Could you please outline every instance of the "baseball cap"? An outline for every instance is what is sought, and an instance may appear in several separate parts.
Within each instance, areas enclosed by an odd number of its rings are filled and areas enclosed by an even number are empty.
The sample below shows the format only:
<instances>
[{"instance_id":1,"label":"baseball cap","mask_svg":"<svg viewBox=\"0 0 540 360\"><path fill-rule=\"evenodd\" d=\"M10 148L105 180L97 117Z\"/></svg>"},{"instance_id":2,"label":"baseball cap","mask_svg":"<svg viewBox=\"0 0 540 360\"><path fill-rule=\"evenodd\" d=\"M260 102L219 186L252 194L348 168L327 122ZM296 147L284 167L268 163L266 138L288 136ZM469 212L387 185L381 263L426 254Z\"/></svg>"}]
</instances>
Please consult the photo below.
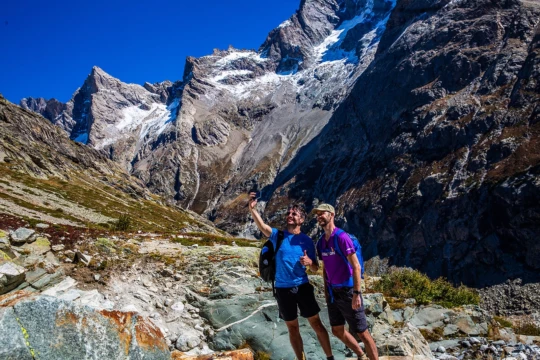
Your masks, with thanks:
<instances>
[{"instance_id":1,"label":"baseball cap","mask_svg":"<svg viewBox=\"0 0 540 360\"><path fill-rule=\"evenodd\" d=\"M320 211L327 211L331 213L335 214L335 210L334 207L328 204L322 203L324 204L320 204L310 212L313 214Z\"/></svg>"}]
</instances>

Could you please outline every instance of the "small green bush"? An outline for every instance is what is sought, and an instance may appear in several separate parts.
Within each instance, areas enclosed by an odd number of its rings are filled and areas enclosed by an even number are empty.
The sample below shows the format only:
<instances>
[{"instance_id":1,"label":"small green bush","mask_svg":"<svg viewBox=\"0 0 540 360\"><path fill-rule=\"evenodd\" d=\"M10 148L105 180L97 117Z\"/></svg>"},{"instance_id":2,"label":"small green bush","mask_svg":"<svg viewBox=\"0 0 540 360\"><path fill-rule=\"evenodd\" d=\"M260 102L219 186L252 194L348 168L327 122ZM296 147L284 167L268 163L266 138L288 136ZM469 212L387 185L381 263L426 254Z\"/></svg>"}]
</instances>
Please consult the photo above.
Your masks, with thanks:
<instances>
[{"instance_id":1,"label":"small green bush","mask_svg":"<svg viewBox=\"0 0 540 360\"><path fill-rule=\"evenodd\" d=\"M424 274L416 270L408 269L396 269L387 274L382 276L381 280L375 284L375 290L381 292L386 296L401 298L414 298L418 304L422 305L434 303L450 308L468 304L479 304L480 298L477 292L462 285L456 288L443 278L432 280Z\"/></svg>"},{"instance_id":2,"label":"small green bush","mask_svg":"<svg viewBox=\"0 0 540 360\"><path fill-rule=\"evenodd\" d=\"M271 360L271 358L270 354L267 353L259 350L260 351L257 351L254 357L255 360Z\"/></svg>"},{"instance_id":3,"label":"small green bush","mask_svg":"<svg viewBox=\"0 0 540 360\"><path fill-rule=\"evenodd\" d=\"M119 218L114 224L114 230L119 231L127 231L131 226L132 221L130 216L126 214L122 214Z\"/></svg>"},{"instance_id":4,"label":"small green bush","mask_svg":"<svg viewBox=\"0 0 540 360\"><path fill-rule=\"evenodd\" d=\"M520 335L535 336L540 336L540 327L535 324L531 322L518 322L513 328L515 333Z\"/></svg>"},{"instance_id":5,"label":"small green bush","mask_svg":"<svg viewBox=\"0 0 540 360\"><path fill-rule=\"evenodd\" d=\"M443 340L443 338L444 328L440 327L436 328L432 328L434 329L432 331L423 328L419 330L424 338L429 342L433 342Z\"/></svg>"},{"instance_id":6,"label":"small green bush","mask_svg":"<svg viewBox=\"0 0 540 360\"><path fill-rule=\"evenodd\" d=\"M512 327L512 322L509 321L502 317L498 316L493 316L494 320L501 326L506 328L508 327Z\"/></svg>"}]
</instances>

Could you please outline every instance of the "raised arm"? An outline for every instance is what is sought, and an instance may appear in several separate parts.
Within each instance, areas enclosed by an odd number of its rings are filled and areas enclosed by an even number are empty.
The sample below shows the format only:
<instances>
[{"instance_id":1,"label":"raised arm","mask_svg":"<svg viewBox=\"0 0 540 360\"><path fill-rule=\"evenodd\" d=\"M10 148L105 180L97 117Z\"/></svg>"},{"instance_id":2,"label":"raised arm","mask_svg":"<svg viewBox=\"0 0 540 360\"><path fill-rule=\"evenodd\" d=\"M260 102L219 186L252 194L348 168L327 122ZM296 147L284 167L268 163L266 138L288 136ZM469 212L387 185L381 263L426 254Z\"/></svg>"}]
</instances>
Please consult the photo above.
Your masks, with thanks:
<instances>
[{"instance_id":1,"label":"raised arm","mask_svg":"<svg viewBox=\"0 0 540 360\"><path fill-rule=\"evenodd\" d=\"M262 218L258 212L255 207L257 203L256 194L255 192L251 192L249 195L250 199L248 204L249 210L254 220L256 225L261 232L267 237L269 237L272 233L272 228L263 221Z\"/></svg>"}]
</instances>

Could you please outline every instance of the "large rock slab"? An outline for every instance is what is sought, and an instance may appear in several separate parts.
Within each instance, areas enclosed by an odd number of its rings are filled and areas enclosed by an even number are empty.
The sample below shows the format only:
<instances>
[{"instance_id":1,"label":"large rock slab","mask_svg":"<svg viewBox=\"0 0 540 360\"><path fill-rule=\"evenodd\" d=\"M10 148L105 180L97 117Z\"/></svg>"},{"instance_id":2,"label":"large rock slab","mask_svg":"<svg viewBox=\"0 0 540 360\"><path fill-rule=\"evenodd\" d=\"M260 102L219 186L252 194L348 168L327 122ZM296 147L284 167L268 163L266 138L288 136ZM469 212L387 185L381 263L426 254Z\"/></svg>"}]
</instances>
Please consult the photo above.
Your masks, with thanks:
<instances>
[{"instance_id":1,"label":"large rock slab","mask_svg":"<svg viewBox=\"0 0 540 360\"><path fill-rule=\"evenodd\" d=\"M253 295L249 296L245 295L241 297L211 301L202 304L201 315L209 320L216 330L210 347L219 351L235 349L248 342L252 348L271 354L271 359L291 359L295 357L290 344L287 328L284 322L278 318L277 304L270 294ZM322 360L326 359L315 334L306 319L299 317L300 330L303 340L306 358L316 360ZM335 336L330 336L331 344L335 354L344 357L344 346ZM320 302L321 311L320 316L327 329L330 328L325 305Z\"/></svg>"},{"instance_id":2,"label":"large rock slab","mask_svg":"<svg viewBox=\"0 0 540 360\"><path fill-rule=\"evenodd\" d=\"M98 311L89 307L43 295L39 296L23 292L0 297L0 308L4 315L0 320L5 318L8 325L0 328L0 340L9 337L14 337L13 343L2 340L11 348L3 347L4 351L22 351L20 342L16 342L17 337L24 336L27 345L33 352L35 358L44 359L148 359L153 360L170 359L170 353L162 333L153 323L133 313L107 310ZM9 317L12 313L20 327L16 329Z\"/></svg>"}]
</instances>

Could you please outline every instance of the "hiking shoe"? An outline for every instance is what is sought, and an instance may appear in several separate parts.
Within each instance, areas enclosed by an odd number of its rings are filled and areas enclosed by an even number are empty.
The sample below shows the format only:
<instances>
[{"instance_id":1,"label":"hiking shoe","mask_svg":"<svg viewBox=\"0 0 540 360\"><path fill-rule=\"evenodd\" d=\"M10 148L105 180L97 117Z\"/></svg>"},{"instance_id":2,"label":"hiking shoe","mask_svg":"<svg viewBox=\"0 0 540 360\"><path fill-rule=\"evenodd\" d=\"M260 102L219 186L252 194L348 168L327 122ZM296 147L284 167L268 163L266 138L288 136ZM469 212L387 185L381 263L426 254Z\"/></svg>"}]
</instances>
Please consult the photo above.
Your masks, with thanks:
<instances>
[{"instance_id":1,"label":"hiking shoe","mask_svg":"<svg viewBox=\"0 0 540 360\"><path fill-rule=\"evenodd\" d=\"M369 360L369 359L365 353L362 354L362 355L358 357L358 360Z\"/></svg>"}]
</instances>

